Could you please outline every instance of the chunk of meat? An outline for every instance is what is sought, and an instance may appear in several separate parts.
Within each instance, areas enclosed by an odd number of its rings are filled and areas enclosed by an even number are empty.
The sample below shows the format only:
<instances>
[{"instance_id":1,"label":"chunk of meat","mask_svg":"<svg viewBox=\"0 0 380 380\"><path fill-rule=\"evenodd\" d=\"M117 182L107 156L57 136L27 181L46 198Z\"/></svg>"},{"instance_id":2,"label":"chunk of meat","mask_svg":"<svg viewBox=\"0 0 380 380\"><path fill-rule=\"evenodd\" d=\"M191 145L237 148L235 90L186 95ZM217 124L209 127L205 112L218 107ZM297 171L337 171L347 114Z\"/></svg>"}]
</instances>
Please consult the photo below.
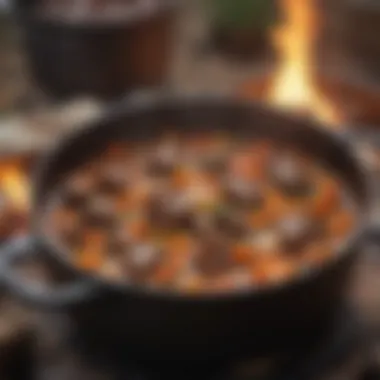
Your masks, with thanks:
<instances>
[{"instance_id":1,"label":"chunk of meat","mask_svg":"<svg viewBox=\"0 0 380 380\"><path fill-rule=\"evenodd\" d=\"M142 243L129 247L126 251L124 257L122 261L122 265L128 277L135 282L139 282L146 281L155 273L159 266L163 257L163 253L161 248L153 244L147 243Z\"/></svg>"},{"instance_id":2,"label":"chunk of meat","mask_svg":"<svg viewBox=\"0 0 380 380\"><path fill-rule=\"evenodd\" d=\"M174 171L178 163L180 157L179 152L178 145L173 142L167 142L165 143L161 143L154 151L148 159L147 168L149 174L153 176L164 177L171 175Z\"/></svg>"},{"instance_id":3,"label":"chunk of meat","mask_svg":"<svg viewBox=\"0 0 380 380\"><path fill-rule=\"evenodd\" d=\"M249 225L242 214L239 212L225 207L220 209L214 218L215 225L217 230L227 237L238 239L240 239L246 235L249 231Z\"/></svg>"},{"instance_id":4,"label":"chunk of meat","mask_svg":"<svg viewBox=\"0 0 380 380\"><path fill-rule=\"evenodd\" d=\"M65 244L72 248L78 246L82 239L83 226L77 213L73 212L72 210L66 209L57 210L52 221L52 226L55 231L58 235L59 239Z\"/></svg>"},{"instance_id":5,"label":"chunk of meat","mask_svg":"<svg viewBox=\"0 0 380 380\"><path fill-rule=\"evenodd\" d=\"M126 223L125 227L128 230L129 234L134 241L142 241L147 239L150 231L150 226L147 219L142 215L133 215L124 222Z\"/></svg>"},{"instance_id":6,"label":"chunk of meat","mask_svg":"<svg viewBox=\"0 0 380 380\"><path fill-rule=\"evenodd\" d=\"M274 183L285 195L295 197L302 197L310 195L314 188L313 180L308 169L308 167L301 157L296 157L292 154L288 153L283 153L273 157L270 167L270 175Z\"/></svg>"},{"instance_id":7,"label":"chunk of meat","mask_svg":"<svg viewBox=\"0 0 380 380\"><path fill-rule=\"evenodd\" d=\"M157 228L174 229L189 229L193 227L195 222L195 212L192 200L184 194L159 193L152 197L149 203L148 212L150 222Z\"/></svg>"},{"instance_id":8,"label":"chunk of meat","mask_svg":"<svg viewBox=\"0 0 380 380\"><path fill-rule=\"evenodd\" d=\"M228 202L235 206L243 208L253 208L257 209L263 206L265 198L263 190L260 185L256 182L249 181L238 178L230 177L226 178L225 189L225 197Z\"/></svg>"},{"instance_id":9,"label":"chunk of meat","mask_svg":"<svg viewBox=\"0 0 380 380\"><path fill-rule=\"evenodd\" d=\"M195 269L202 275L211 277L220 275L229 271L234 265L233 257L228 243L220 236L216 234L212 234L204 237L200 243L194 260Z\"/></svg>"},{"instance_id":10,"label":"chunk of meat","mask_svg":"<svg viewBox=\"0 0 380 380\"><path fill-rule=\"evenodd\" d=\"M200 168L213 175L220 175L226 171L228 166L228 162L230 158L230 151L225 143L220 142L216 141L213 145L212 143L209 148L199 154L195 154L192 158L194 161L194 158L198 160Z\"/></svg>"},{"instance_id":11,"label":"chunk of meat","mask_svg":"<svg viewBox=\"0 0 380 380\"><path fill-rule=\"evenodd\" d=\"M84 210L84 219L87 225L94 227L109 228L114 225L116 221L117 211L114 202L110 199L106 197L97 195L99 196L94 196L88 201Z\"/></svg>"},{"instance_id":12,"label":"chunk of meat","mask_svg":"<svg viewBox=\"0 0 380 380\"><path fill-rule=\"evenodd\" d=\"M306 215L294 213L289 215L279 222L277 231L280 237L282 246L285 251L291 253L296 253L304 249L310 243L323 236L323 226L318 222L314 221Z\"/></svg>"},{"instance_id":13,"label":"chunk of meat","mask_svg":"<svg viewBox=\"0 0 380 380\"><path fill-rule=\"evenodd\" d=\"M111 162L101 168L99 175L99 180L98 185L100 191L111 194L116 194L126 190L131 179L131 174L126 166L120 163Z\"/></svg>"},{"instance_id":14,"label":"chunk of meat","mask_svg":"<svg viewBox=\"0 0 380 380\"><path fill-rule=\"evenodd\" d=\"M130 248L134 241L135 240L130 230L129 226L125 224L122 224L113 231L109 237L108 244L108 251L113 255L118 255L126 250Z\"/></svg>"},{"instance_id":15,"label":"chunk of meat","mask_svg":"<svg viewBox=\"0 0 380 380\"><path fill-rule=\"evenodd\" d=\"M63 187L60 193L61 198L64 203L68 206L77 208L83 206L87 199L91 195L94 190L95 180L93 174L88 172L83 172L79 171L79 172L72 175L68 178Z\"/></svg>"},{"instance_id":16,"label":"chunk of meat","mask_svg":"<svg viewBox=\"0 0 380 380\"><path fill-rule=\"evenodd\" d=\"M192 238L185 234L173 234L167 238L164 244L165 256L153 277L153 282L160 286L174 285L180 281L190 262L194 251L194 242Z\"/></svg>"},{"instance_id":17,"label":"chunk of meat","mask_svg":"<svg viewBox=\"0 0 380 380\"><path fill-rule=\"evenodd\" d=\"M212 174L217 175L224 173L227 167L226 156L225 154L221 153L212 153L205 155L206 156L201 159L201 165L203 169Z\"/></svg>"}]
</instances>

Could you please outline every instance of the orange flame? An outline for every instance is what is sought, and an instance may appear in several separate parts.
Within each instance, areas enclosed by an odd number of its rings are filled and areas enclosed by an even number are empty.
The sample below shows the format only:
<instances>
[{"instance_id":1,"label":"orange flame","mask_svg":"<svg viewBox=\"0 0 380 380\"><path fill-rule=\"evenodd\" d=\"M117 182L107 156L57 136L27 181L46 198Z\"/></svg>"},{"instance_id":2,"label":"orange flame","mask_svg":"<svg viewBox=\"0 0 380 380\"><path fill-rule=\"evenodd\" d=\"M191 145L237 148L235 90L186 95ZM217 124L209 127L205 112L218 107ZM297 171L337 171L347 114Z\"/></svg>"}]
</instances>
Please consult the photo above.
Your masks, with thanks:
<instances>
[{"instance_id":1,"label":"orange flame","mask_svg":"<svg viewBox=\"0 0 380 380\"><path fill-rule=\"evenodd\" d=\"M292 110L309 112L320 121L332 125L336 125L341 121L337 111L326 99L323 95L319 93L313 81L313 62L314 54L313 49L317 38L318 24L317 15L315 5L315 0L281 0L281 4L284 16L284 22L274 31L273 40L276 49L280 55L281 64L277 73L275 74L273 84L269 94L269 102L278 107Z\"/></svg>"},{"instance_id":2,"label":"orange flame","mask_svg":"<svg viewBox=\"0 0 380 380\"><path fill-rule=\"evenodd\" d=\"M27 211L29 208L29 190L30 186L26 175L19 164L14 162L9 162L0 164L0 189L11 203L14 207L21 211Z\"/></svg>"}]
</instances>

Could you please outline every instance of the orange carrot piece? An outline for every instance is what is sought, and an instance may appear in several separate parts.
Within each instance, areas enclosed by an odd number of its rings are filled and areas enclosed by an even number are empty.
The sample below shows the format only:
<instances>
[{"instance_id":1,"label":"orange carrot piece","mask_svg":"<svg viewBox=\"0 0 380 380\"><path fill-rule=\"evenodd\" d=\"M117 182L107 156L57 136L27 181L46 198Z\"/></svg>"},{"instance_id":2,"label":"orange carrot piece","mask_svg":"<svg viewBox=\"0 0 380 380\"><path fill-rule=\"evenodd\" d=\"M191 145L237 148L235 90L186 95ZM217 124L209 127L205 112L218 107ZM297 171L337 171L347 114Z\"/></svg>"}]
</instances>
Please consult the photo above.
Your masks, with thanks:
<instances>
[{"instance_id":1,"label":"orange carrot piece","mask_svg":"<svg viewBox=\"0 0 380 380\"><path fill-rule=\"evenodd\" d=\"M328 230L331 236L336 237L343 237L353 228L355 219L354 218L353 214L347 211L342 211L338 212L331 217L329 222L328 225Z\"/></svg>"},{"instance_id":2,"label":"orange carrot piece","mask_svg":"<svg viewBox=\"0 0 380 380\"><path fill-rule=\"evenodd\" d=\"M312 208L312 212L314 216L319 218L323 218L332 213L337 206L339 201L339 189L338 185L335 181L326 178L321 180L319 190L314 199Z\"/></svg>"},{"instance_id":3,"label":"orange carrot piece","mask_svg":"<svg viewBox=\"0 0 380 380\"><path fill-rule=\"evenodd\" d=\"M253 257L253 248L245 244L236 244L232 249L232 257L234 262L238 264L244 265L248 264L248 265L252 263Z\"/></svg>"}]
</instances>

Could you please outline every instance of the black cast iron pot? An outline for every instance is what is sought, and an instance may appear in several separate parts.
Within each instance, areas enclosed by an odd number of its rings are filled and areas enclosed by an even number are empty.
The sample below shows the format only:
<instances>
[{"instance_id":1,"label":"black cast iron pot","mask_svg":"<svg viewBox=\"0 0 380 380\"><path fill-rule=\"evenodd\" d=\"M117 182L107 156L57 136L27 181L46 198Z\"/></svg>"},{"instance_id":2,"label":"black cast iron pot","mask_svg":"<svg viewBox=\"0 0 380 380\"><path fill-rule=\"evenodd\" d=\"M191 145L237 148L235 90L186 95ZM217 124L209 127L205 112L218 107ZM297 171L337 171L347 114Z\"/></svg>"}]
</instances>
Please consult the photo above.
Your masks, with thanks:
<instances>
[{"instance_id":1,"label":"black cast iron pot","mask_svg":"<svg viewBox=\"0 0 380 380\"><path fill-rule=\"evenodd\" d=\"M87 341L97 341L108 347L119 347L121 351L156 359L204 359L245 351L263 352L284 349L297 342L313 339L332 322L345 299L347 284L359 252L359 243L368 227L367 215L369 198L365 177L352 153L350 146L332 132L328 132L312 122L277 113L260 105L222 98L177 97L171 99L139 98L117 107L101 120L61 142L42 162L35 183L33 218L31 237L14 243L2 252L0 258L0 276L11 292L34 306L52 309L68 315L77 333ZM62 177L89 157L100 152L106 141L117 138L138 142L158 134L171 127L185 131L224 130L250 138L264 137L293 144L327 165L342 179L355 198L359 208L356 230L341 247L336 258L310 273L281 285L235 293L214 295L182 295L112 283L93 275L85 273L72 265L66 254L45 235L42 226L45 206L52 190ZM49 269L57 276L65 273L70 275L70 283L56 287L47 287L40 283L36 284L18 275L13 266L17 260L36 255L41 253L48 261Z\"/></svg>"},{"instance_id":2,"label":"black cast iron pot","mask_svg":"<svg viewBox=\"0 0 380 380\"><path fill-rule=\"evenodd\" d=\"M178 7L178 1L166 0L153 1L150 7L146 7L147 2L137 1L130 13L123 18L115 20L94 20L89 17L82 20L72 20L44 15L38 8L40 0L26 1L17 0L13 8L22 32L23 42L31 73L38 86L49 95L55 98L62 99L78 96L95 96L106 100L115 99L134 89L142 87L158 87L165 83L170 65L173 42L173 31L175 20L175 12Z\"/></svg>"}]
</instances>

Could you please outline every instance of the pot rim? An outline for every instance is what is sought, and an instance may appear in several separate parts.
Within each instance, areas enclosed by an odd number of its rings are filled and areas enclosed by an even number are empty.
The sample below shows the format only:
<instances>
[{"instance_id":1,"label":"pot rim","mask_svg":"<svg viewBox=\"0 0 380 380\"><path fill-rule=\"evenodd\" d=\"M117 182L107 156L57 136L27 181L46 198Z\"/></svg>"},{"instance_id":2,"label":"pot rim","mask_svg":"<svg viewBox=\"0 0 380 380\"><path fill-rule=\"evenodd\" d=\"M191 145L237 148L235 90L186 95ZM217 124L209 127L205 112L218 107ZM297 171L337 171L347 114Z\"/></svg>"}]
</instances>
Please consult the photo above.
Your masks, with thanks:
<instances>
[{"instance_id":1,"label":"pot rim","mask_svg":"<svg viewBox=\"0 0 380 380\"><path fill-rule=\"evenodd\" d=\"M151 19L163 14L166 14L178 8L182 0L164 0L159 2L150 8L135 7L135 9L123 18L112 20L97 20L87 21L72 19L66 19L62 18L45 16L37 13L33 6L26 10L17 9L15 10L16 16L19 16L20 20L25 22L44 27L51 27L81 31L92 31L111 30L129 27L137 23Z\"/></svg>"},{"instance_id":2,"label":"pot rim","mask_svg":"<svg viewBox=\"0 0 380 380\"><path fill-rule=\"evenodd\" d=\"M158 96L154 93L141 94L113 105L98 120L85 123L85 126L71 133L52 147L41 159L32 182L32 195L31 232L37 239L38 244L47 249L50 255L68 270L77 278L83 278L103 289L109 289L138 297L152 297L166 301L195 302L212 302L243 299L255 296L268 296L293 289L314 281L321 275L328 271L333 269L342 261L355 254L356 246L368 232L371 220L370 215L370 206L374 196L372 187L364 166L346 135L341 135L331 130L327 130L325 126L318 121L305 119L286 112L275 109L263 103L243 100L218 94L211 95L197 94ZM230 291L197 293L193 294L146 286L109 281L95 272L85 271L70 262L71 255L43 232L43 225L41 215L41 201L46 197L39 195L39 188L49 170L51 162L58 153L66 150L71 141L82 139L89 133L97 129L105 122L109 124L125 116L140 114L146 110L168 104L173 105L202 105L207 104L221 107L225 105L242 107L238 110L248 110L253 108L279 116L294 123L304 123L306 127L315 133L323 134L326 138L345 149L356 165L355 169L364 182L364 206L359 207L356 226L352 232L341 244L334 256L311 270L291 277L287 280L262 286L257 288L253 286L246 289L235 289Z\"/></svg>"}]
</instances>

